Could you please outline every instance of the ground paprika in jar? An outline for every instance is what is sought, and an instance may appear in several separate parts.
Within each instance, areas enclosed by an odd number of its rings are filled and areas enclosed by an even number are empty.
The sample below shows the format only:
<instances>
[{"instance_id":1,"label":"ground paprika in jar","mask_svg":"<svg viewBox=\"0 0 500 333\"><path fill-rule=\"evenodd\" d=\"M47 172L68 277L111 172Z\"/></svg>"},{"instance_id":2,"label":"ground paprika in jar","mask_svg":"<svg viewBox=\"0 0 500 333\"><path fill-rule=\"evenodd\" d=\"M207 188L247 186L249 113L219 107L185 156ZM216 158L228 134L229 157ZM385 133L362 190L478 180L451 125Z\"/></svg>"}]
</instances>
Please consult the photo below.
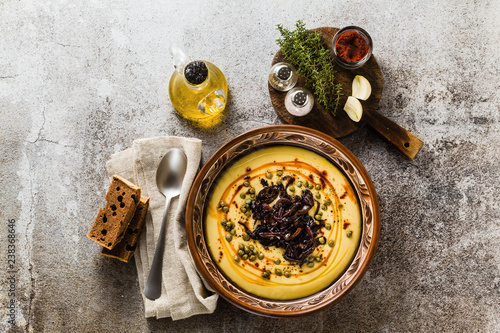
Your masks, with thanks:
<instances>
[{"instance_id":1,"label":"ground paprika in jar","mask_svg":"<svg viewBox=\"0 0 500 333\"><path fill-rule=\"evenodd\" d=\"M335 44L336 54L342 59L347 62L353 63L362 60L368 53L369 49L369 45L367 40L359 33L355 31L344 31L338 38Z\"/></svg>"}]
</instances>

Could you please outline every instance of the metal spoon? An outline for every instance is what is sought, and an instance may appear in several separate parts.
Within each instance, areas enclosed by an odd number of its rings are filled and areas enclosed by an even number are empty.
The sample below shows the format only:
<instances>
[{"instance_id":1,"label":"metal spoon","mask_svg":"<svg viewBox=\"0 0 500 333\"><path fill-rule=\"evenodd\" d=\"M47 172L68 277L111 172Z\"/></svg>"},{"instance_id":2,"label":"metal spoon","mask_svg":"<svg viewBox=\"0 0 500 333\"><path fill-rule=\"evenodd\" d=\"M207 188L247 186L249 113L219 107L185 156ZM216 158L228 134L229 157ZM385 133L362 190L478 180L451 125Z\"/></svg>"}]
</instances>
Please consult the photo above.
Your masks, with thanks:
<instances>
[{"instance_id":1,"label":"metal spoon","mask_svg":"<svg viewBox=\"0 0 500 333\"><path fill-rule=\"evenodd\" d=\"M161 227L153 260L144 291L144 295L149 299L153 300L159 298L161 294L162 276L162 267L165 238L165 229L168 210L171 199L180 195L181 187L187 167L187 158L183 151L176 148L168 150L162 159L158 167L156 175L156 181L158 189L166 198L166 203Z\"/></svg>"}]
</instances>

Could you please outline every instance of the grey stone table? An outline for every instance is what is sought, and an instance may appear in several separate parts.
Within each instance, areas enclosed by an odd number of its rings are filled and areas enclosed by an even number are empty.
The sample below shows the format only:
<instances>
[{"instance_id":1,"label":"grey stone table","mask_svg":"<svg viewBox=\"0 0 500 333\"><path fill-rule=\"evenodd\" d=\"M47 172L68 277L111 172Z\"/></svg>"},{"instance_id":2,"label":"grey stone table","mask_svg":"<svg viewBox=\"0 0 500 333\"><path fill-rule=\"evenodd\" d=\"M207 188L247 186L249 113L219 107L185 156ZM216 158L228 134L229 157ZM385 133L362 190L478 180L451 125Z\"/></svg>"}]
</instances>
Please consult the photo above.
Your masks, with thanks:
<instances>
[{"instance_id":1,"label":"grey stone table","mask_svg":"<svg viewBox=\"0 0 500 333\"><path fill-rule=\"evenodd\" d=\"M182 332L311 332L433 332L500 332L500 205L498 200L500 153L500 35L500 2L412 0L399 3L392 1L210 1L199 4L195 1L77 1L0 1L0 161L1 224L0 228L1 314L0 331L67 332L136 332L159 331ZM204 161L224 142L249 129L281 122L270 103L265 76L276 50L277 23L291 28L297 19L303 19L307 27L360 25L370 32L386 84L378 111L411 131L426 143L414 161L407 161L368 126L341 140L367 168L378 193L382 218L381 237L375 259L360 284L339 304L313 316L285 320L262 318L238 309L221 299L215 313L178 321L145 319L134 265L103 259L96 244L85 237L101 203L107 187L105 163L113 153L129 147L134 139L162 135L197 137L203 140ZM206 59L218 65L226 74L230 88L229 116L214 132L196 130L176 114L168 100L166 85L173 70L167 48L174 39L182 40L193 57ZM15 265L8 267L9 242L15 236ZM9 323L11 299L15 305L13 324Z\"/></svg>"}]
</instances>

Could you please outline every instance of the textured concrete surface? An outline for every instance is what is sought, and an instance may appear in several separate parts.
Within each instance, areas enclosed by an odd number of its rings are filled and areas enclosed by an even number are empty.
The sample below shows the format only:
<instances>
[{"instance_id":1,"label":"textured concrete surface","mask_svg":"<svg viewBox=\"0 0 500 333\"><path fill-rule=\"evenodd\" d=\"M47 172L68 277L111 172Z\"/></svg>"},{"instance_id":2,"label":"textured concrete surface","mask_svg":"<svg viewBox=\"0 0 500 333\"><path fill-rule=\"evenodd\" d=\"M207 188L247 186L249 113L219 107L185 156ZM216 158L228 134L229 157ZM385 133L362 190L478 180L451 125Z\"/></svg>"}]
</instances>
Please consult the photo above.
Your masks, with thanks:
<instances>
[{"instance_id":1,"label":"textured concrete surface","mask_svg":"<svg viewBox=\"0 0 500 333\"><path fill-rule=\"evenodd\" d=\"M0 2L0 191L1 315L0 331L69 332L142 332L155 331L188 332L320 331L387 332L500 332L500 206L498 200L500 147L500 26L498 1L348 1L294 2L272 1L208 1L198 5L196 1L21 1L5 0ZM243 131L280 122L270 103L265 77L275 51L276 23L291 27L297 19L303 19L307 27L360 25L372 34L376 54L386 82L379 110L426 142L414 161L407 161L368 126L341 141L364 163L378 191L382 220L381 236L376 256L362 282L339 304L314 316L287 320L268 319L250 315L220 299L216 313L179 321L144 319L134 263L125 264L99 256L99 247L85 237L105 194L107 185L105 162L111 154L130 146L134 139L162 135L194 136L203 140L203 161L220 145ZM196 130L176 115L167 97L166 83L173 71L167 49L174 39L183 40L191 56L215 62L225 73L230 86L230 115L214 132ZM15 239L15 262L11 268L8 263L9 239ZM11 299L14 303L14 324L9 324ZM14 221L15 231L8 229L8 221Z\"/></svg>"}]
</instances>

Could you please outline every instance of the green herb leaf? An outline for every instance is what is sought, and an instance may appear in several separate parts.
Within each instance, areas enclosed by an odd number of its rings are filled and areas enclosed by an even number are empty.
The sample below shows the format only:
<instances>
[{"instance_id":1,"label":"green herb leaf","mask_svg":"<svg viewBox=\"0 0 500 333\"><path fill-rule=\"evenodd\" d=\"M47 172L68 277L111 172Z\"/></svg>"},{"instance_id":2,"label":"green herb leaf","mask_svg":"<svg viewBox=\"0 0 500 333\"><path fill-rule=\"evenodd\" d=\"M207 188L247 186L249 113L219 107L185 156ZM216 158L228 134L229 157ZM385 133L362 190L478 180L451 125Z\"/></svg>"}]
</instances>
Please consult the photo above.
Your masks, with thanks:
<instances>
[{"instance_id":1,"label":"green herb leaf","mask_svg":"<svg viewBox=\"0 0 500 333\"><path fill-rule=\"evenodd\" d=\"M296 66L298 74L305 78L307 88L313 91L318 103L330 111L335 115L338 108L342 91L342 85L339 83L335 84L335 72L333 60L328 49L321 39L319 32L313 32L307 31L302 21L300 20L296 22L296 29L291 31L278 24L277 28L282 37L276 41L280 47L283 55L287 61Z\"/></svg>"}]
</instances>

